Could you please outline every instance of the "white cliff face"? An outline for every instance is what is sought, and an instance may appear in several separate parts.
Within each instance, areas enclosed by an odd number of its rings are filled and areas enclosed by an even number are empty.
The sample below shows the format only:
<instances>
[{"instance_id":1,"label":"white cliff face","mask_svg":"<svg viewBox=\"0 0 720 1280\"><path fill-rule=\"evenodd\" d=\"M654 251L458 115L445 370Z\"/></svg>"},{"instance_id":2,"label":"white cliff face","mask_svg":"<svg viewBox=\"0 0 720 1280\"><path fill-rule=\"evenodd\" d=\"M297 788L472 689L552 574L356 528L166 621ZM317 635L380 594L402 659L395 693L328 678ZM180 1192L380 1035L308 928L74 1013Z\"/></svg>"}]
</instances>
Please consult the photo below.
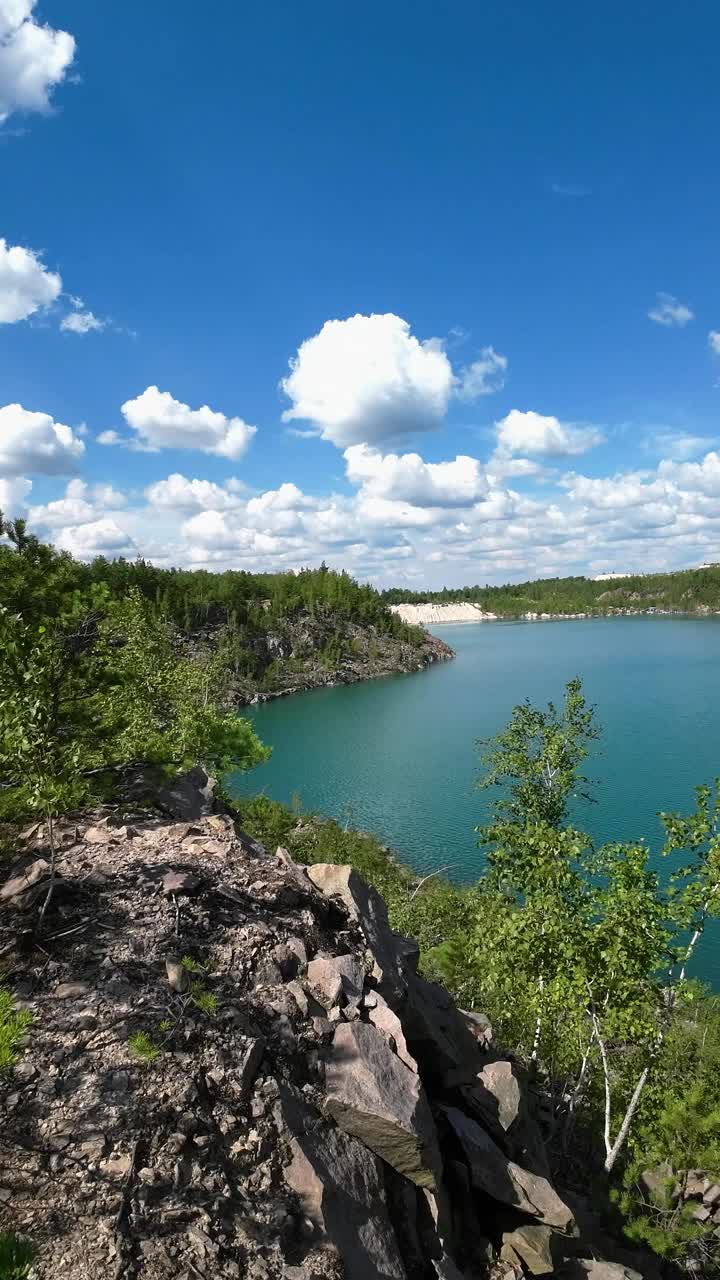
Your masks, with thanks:
<instances>
[{"instance_id":1,"label":"white cliff face","mask_svg":"<svg viewBox=\"0 0 720 1280\"><path fill-rule=\"evenodd\" d=\"M424 625L461 622L477 622L497 620L497 614L483 611L477 604L465 602L459 603L439 605L428 603L418 605L410 604L391 605L390 609L401 618L403 622L416 625Z\"/></svg>"}]
</instances>

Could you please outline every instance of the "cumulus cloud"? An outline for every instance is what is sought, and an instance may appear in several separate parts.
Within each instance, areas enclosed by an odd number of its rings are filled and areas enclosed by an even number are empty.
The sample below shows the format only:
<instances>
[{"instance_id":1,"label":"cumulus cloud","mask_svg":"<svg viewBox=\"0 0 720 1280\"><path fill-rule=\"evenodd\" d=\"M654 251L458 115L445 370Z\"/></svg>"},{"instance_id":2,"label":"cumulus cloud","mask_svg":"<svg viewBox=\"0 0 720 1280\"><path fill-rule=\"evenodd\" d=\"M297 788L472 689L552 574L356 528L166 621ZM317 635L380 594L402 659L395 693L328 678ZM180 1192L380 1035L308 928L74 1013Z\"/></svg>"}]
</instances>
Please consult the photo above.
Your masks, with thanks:
<instances>
[{"instance_id":1,"label":"cumulus cloud","mask_svg":"<svg viewBox=\"0 0 720 1280\"><path fill-rule=\"evenodd\" d=\"M280 384L293 405L282 414L285 421L305 420L313 424L319 435L341 448L362 442L375 443L409 433L435 429L444 418L455 382L451 362L438 339L421 341L412 334L408 322L393 314L356 315L347 319L326 321L319 333L304 341L290 364L291 372Z\"/></svg>"},{"instance_id":2,"label":"cumulus cloud","mask_svg":"<svg viewBox=\"0 0 720 1280\"><path fill-rule=\"evenodd\" d=\"M676 462L668 459L661 462L658 469L658 475L674 484L681 490L694 490L712 497L720 497L720 455L715 451L711 451L699 462Z\"/></svg>"},{"instance_id":3,"label":"cumulus cloud","mask_svg":"<svg viewBox=\"0 0 720 1280\"><path fill-rule=\"evenodd\" d=\"M60 325L61 330L81 335L95 331L102 331L106 326L107 322L96 317L92 311L78 309L70 312L62 318Z\"/></svg>"},{"instance_id":4,"label":"cumulus cloud","mask_svg":"<svg viewBox=\"0 0 720 1280\"><path fill-rule=\"evenodd\" d=\"M604 442L605 436L595 427L579 427L560 422L556 417L543 415L530 411L512 410L508 415L496 424L498 454L508 456L515 454L522 454L534 456L566 457L579 455Z\"/></svg>"},{"instance_id":5,"label":"cumulus cloud","mask_svg":"<svg viewBox=\"0 0 720 1280\"><path fill-rule=\"evenodd\" d=\"M107 484L99 484L91 486L79 479L69 481L63 498L54 500L46 504L31 507L29 516L32 526L50 530L63 529L67 526L79 525L97 521L106 510L123 508L127 502L126 496Z\"/></svg>"},{"instance_id":6,"label":"cumulus cloud","mask_svg":"<svg viewBox=\"0 0 720 1280\"><path fill-rule=\"evenodd\" d=\"M455 389L459 399L472 401L484 395L492 394L503 388L508 364L508 358L495 351L492 346L483 348L479 358L461 370L456 380Z\"/></svg>"},{"instance_id":7,"label":"cumulus cloud","mask_svg":"<svg viewBox=\"0 0 720 1280\"><path fill-rule=\"evenodd\" d=\"M648 317L654 322L667 327L683 328L694 319L694 314L691 308L686 304L681 302L671 294L660 292L656 295L656 305L648 311Z\"/></svg>"},{"instance_id":8,"label":"cumulus cloud","mask_svg":"<svg viewBox=\"0 0 720 1280\"><path fill-rule=\"evenodd\" d=\"M32 488L32 483L27 477L20 476L10 479L0 478L0 510L6 517L13 518L27 515L27 510L25 501Z\"/></svg>"},{"instance_id":9,"label":"cumulus cloud","mask_svg":"<svg viewBox=\"0 0 720 1280\"><path fill-rule=\"evenodd\" d=\"M20 404L11 404L0 408L0 475L15 476L24 474L67 475L77 471L79 462L86 447L69 426L55 422L50 415L26 410Z\"/></svg>"},{"instance_id":10,"label":"cumulus cloud","mask_svg":"<svg viewBox=\"0 0 720 1280\"><path fill-rule=\"evenodd\" d=\"M720 331L711 330L708 335L708 343L713 354L720 355Z\"/></svg>"},{"instance_id":11,"label":"cumulus cloud","mask_svg":"<svg viewBox=\"0 0 720 1280\"><path fill-rule=\"evenodd\" d=\"M128 425L136 434L131 446L156 451L166 448L192 449L236 460L243 457L257 429L237 417L229 417L204 405L197 409L193 409L154 386L150 386L139 396L122 404L121 411ZM103 432L99 442L105 444L121 442L116 433Z\"/></svg>"},{"instance_id":12,"label":"cumulus cloud","mask_svg":"<svg viewBox=\"0 0 720 1280\"><path fill-rule=\"evenodd\" d=\"M571 498L580 503L603 510L625 509L645 504L652 500L666 497L666 487L649 472L636 472L617 475L613 477L595 478L572 473L565 474L560 481L561 486L567 490Z\"/></svg>"},{"instance_id":13,"label":"cumulus cloud","mask_svg":"<svg viewBox=\"0 0 720 1280\"><path fill-rule=\"evenodd\" d=\"M110 517L104 517L88 522L63 528L55 540L55 544L59 549L67 551L80 560L91 560L99 556L114 558L122 556L130 558L136 556L138 550L135 541Z\"/></svg>"},{"instance_id":14,"label":"cumulus cloud","mask_svg":"<svg viewBox=\"0 0 720 1280\"><path fill-rule=\"evenodd\" d=\"M234 485L229 481L223 486L201 479L189 479L177 472L164 479L145 488L145 496L154 507L170 510L186 511L199 510L227 510L238 507L241 499Z\"/></svg>"},{"instance_id":15,"label":"cumulus cloud","mask_svg":"<svg viewBox=\"0 0 720 1280\"><path fill-rule=\"evenodd\" d=\"M48 111L52 91L65 77L75 55L75 39L68 33L37 22L34 16L37 0L0 0L0 125L14 112Z\"/></svg>"},{"instance_id":16,"label":"cumulus cloud","mask_svg":"<svg viewBox=\"0 0 720 1280\"><path fill-rule=\"evenodd\" d=\"M46 309L56 301L62 289L61 277L44 266L39 253L22 247L9 245L4 238L0 238L0 324L9 324L24 320L36 312Z\"/></svg>"},{"instance_id":17,"label":"cumulus cloud","mask_svg":"<svg viewBox=\"0 0 720 1280\"><path fill-rule=\"evenodd\" d=\"M488 491L488 482L483 468L478 460L469 456L459 455L452 462L426 463L418 453L384 455L364 443L345 449L346 470L349 481L353 484L362 486L363 492L367 497L410 503L420 507L440 506L461 507L471 505L485 497Z\"/></svg>"}]
</instances>

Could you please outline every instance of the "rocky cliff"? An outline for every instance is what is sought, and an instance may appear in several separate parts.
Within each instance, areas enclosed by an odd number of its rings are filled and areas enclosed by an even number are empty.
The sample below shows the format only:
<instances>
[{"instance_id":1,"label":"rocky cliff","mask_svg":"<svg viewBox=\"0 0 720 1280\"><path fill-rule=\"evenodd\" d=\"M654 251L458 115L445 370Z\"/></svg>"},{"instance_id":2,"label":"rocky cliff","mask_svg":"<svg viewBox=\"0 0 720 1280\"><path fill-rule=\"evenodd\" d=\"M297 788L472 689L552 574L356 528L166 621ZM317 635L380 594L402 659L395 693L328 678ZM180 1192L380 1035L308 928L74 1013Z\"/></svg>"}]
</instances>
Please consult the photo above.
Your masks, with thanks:
<instances>
[{"instance_id":1,"label":"rocky cliff","mask_svg":"<svg viewBox=\"0 0 720 1280\"><path fill-rule=\"evenodd\" d=\"M351 868L328 864L302 869L281 849L271 853L240 831L230 814L211 812L210 796L181 787L163 801L176 815L95 813L60 825L59 878L38 939L37 910L47 891L49 864L44 828L29 829L0 890L0 952L17 1006L33 1016L19 1060L1 1082L0 1228L26 1235L38 1250L33 1273L39 1280L141 1277L156 1280L474 1280L530 1274L611 1280L637 1276L620 1255L605 1263L577 1225L579 1209L550 1179L540 1124L521 1070L496 1047L486 1018L457 1009L444 990L418 976L416 945L390 930L383 901Z\"/></svg>"},{"instance_id":2,"label":"rocky cliff","mask_svg":"<svg viewBox=\"0 0 720 1280\"><path fill-rule=\"evenodd\" d=\"M371 623L360 623L339 613L329 612L312 613L302 610L290 616L269 620L264 628L242 629L236 634L236 649L228 652L232 677L231 697L237 705L246 705L305 690L357 682L389 675L420 671L436 662L454 658L454 651L443 641L418 627L387 631ZM219 633L213 627L195 633L190 643L191 649L199 652L217 647Z\"/></svg>"}]
</instances>

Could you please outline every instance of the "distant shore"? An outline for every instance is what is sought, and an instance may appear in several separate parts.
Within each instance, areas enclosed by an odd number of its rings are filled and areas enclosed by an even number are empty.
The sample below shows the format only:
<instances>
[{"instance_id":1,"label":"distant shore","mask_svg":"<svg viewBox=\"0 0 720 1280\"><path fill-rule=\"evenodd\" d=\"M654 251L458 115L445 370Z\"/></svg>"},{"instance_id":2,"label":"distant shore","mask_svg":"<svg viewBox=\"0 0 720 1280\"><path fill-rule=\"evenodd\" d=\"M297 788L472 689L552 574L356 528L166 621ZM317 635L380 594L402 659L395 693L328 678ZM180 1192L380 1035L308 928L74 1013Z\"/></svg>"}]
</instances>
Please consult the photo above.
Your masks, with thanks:
<instances>
[{"instance_id":1,"label":"distant shore","mask_svg":"<svg viewBox=\"0 0 720 1280\"><path fill-rule=\"evenodd\" d=\"M708 605L700 605L692 610L664 609L657 607L636 608L628 607L618 607L571 613L549 613L527 612L516 614L499 614L482 610L481 606L468 602L445 604L393 604L388 607L404 622L415 625L427 626L451 623L480 623L498 621L537 621L578 620L593 618L625 616L652 616L699 617L720 616L720 611L711 609Z\"/></svg>"}]
</instances>

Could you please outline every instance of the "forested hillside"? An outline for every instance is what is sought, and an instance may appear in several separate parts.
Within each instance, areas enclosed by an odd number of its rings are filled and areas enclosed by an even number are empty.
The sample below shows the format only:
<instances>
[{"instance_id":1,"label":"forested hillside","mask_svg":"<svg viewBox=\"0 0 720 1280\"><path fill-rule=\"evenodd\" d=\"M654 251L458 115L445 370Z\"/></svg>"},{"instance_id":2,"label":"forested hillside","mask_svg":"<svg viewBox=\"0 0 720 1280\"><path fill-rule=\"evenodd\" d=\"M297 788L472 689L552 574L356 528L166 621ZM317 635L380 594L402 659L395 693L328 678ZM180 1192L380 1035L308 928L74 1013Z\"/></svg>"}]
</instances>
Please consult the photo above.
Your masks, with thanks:
<instances>
[{"instance_id":1,"label":"forested hillside","mask_svg":"<svg viewBox=\"0 0 720 1280\"><path fill-rule=\"evenodd\" d=\"M72 604L76 613L101 611L137 594L150 616L170 626L177 645L189 654L212 652L220 656L227 670L230 695L238 704L277 693L419 668L436 659L451 656L451 649L421 630L402 623L373 588L325 567L278 574L254 574L243 571L210 572L159 568L146 561L96 559L87 565L38 541L19 521L6 524L7 540L0 544L0 606L38 621L60 618Z\"/></svg>"},{"instance_id":2,"label":"forested hillside","mask_svg":"<svg viewBox=\"0 0 720 1280\"><path fill-rule=\"evenodd\" d=\"M566 614L588 613L607 614L619 611L653 609L662 611L703 613L720 609L720 565L707 568L648 575L632 575L619 579L597 581L583 577L553 578L501 586L477 585L433 591L409 591L400 587L383 591L383 600L388 604L411 603L447 604L466 601L478 604L485 610L506 617L518 617L527 613Z\"/></svg>"}]
</instances>

